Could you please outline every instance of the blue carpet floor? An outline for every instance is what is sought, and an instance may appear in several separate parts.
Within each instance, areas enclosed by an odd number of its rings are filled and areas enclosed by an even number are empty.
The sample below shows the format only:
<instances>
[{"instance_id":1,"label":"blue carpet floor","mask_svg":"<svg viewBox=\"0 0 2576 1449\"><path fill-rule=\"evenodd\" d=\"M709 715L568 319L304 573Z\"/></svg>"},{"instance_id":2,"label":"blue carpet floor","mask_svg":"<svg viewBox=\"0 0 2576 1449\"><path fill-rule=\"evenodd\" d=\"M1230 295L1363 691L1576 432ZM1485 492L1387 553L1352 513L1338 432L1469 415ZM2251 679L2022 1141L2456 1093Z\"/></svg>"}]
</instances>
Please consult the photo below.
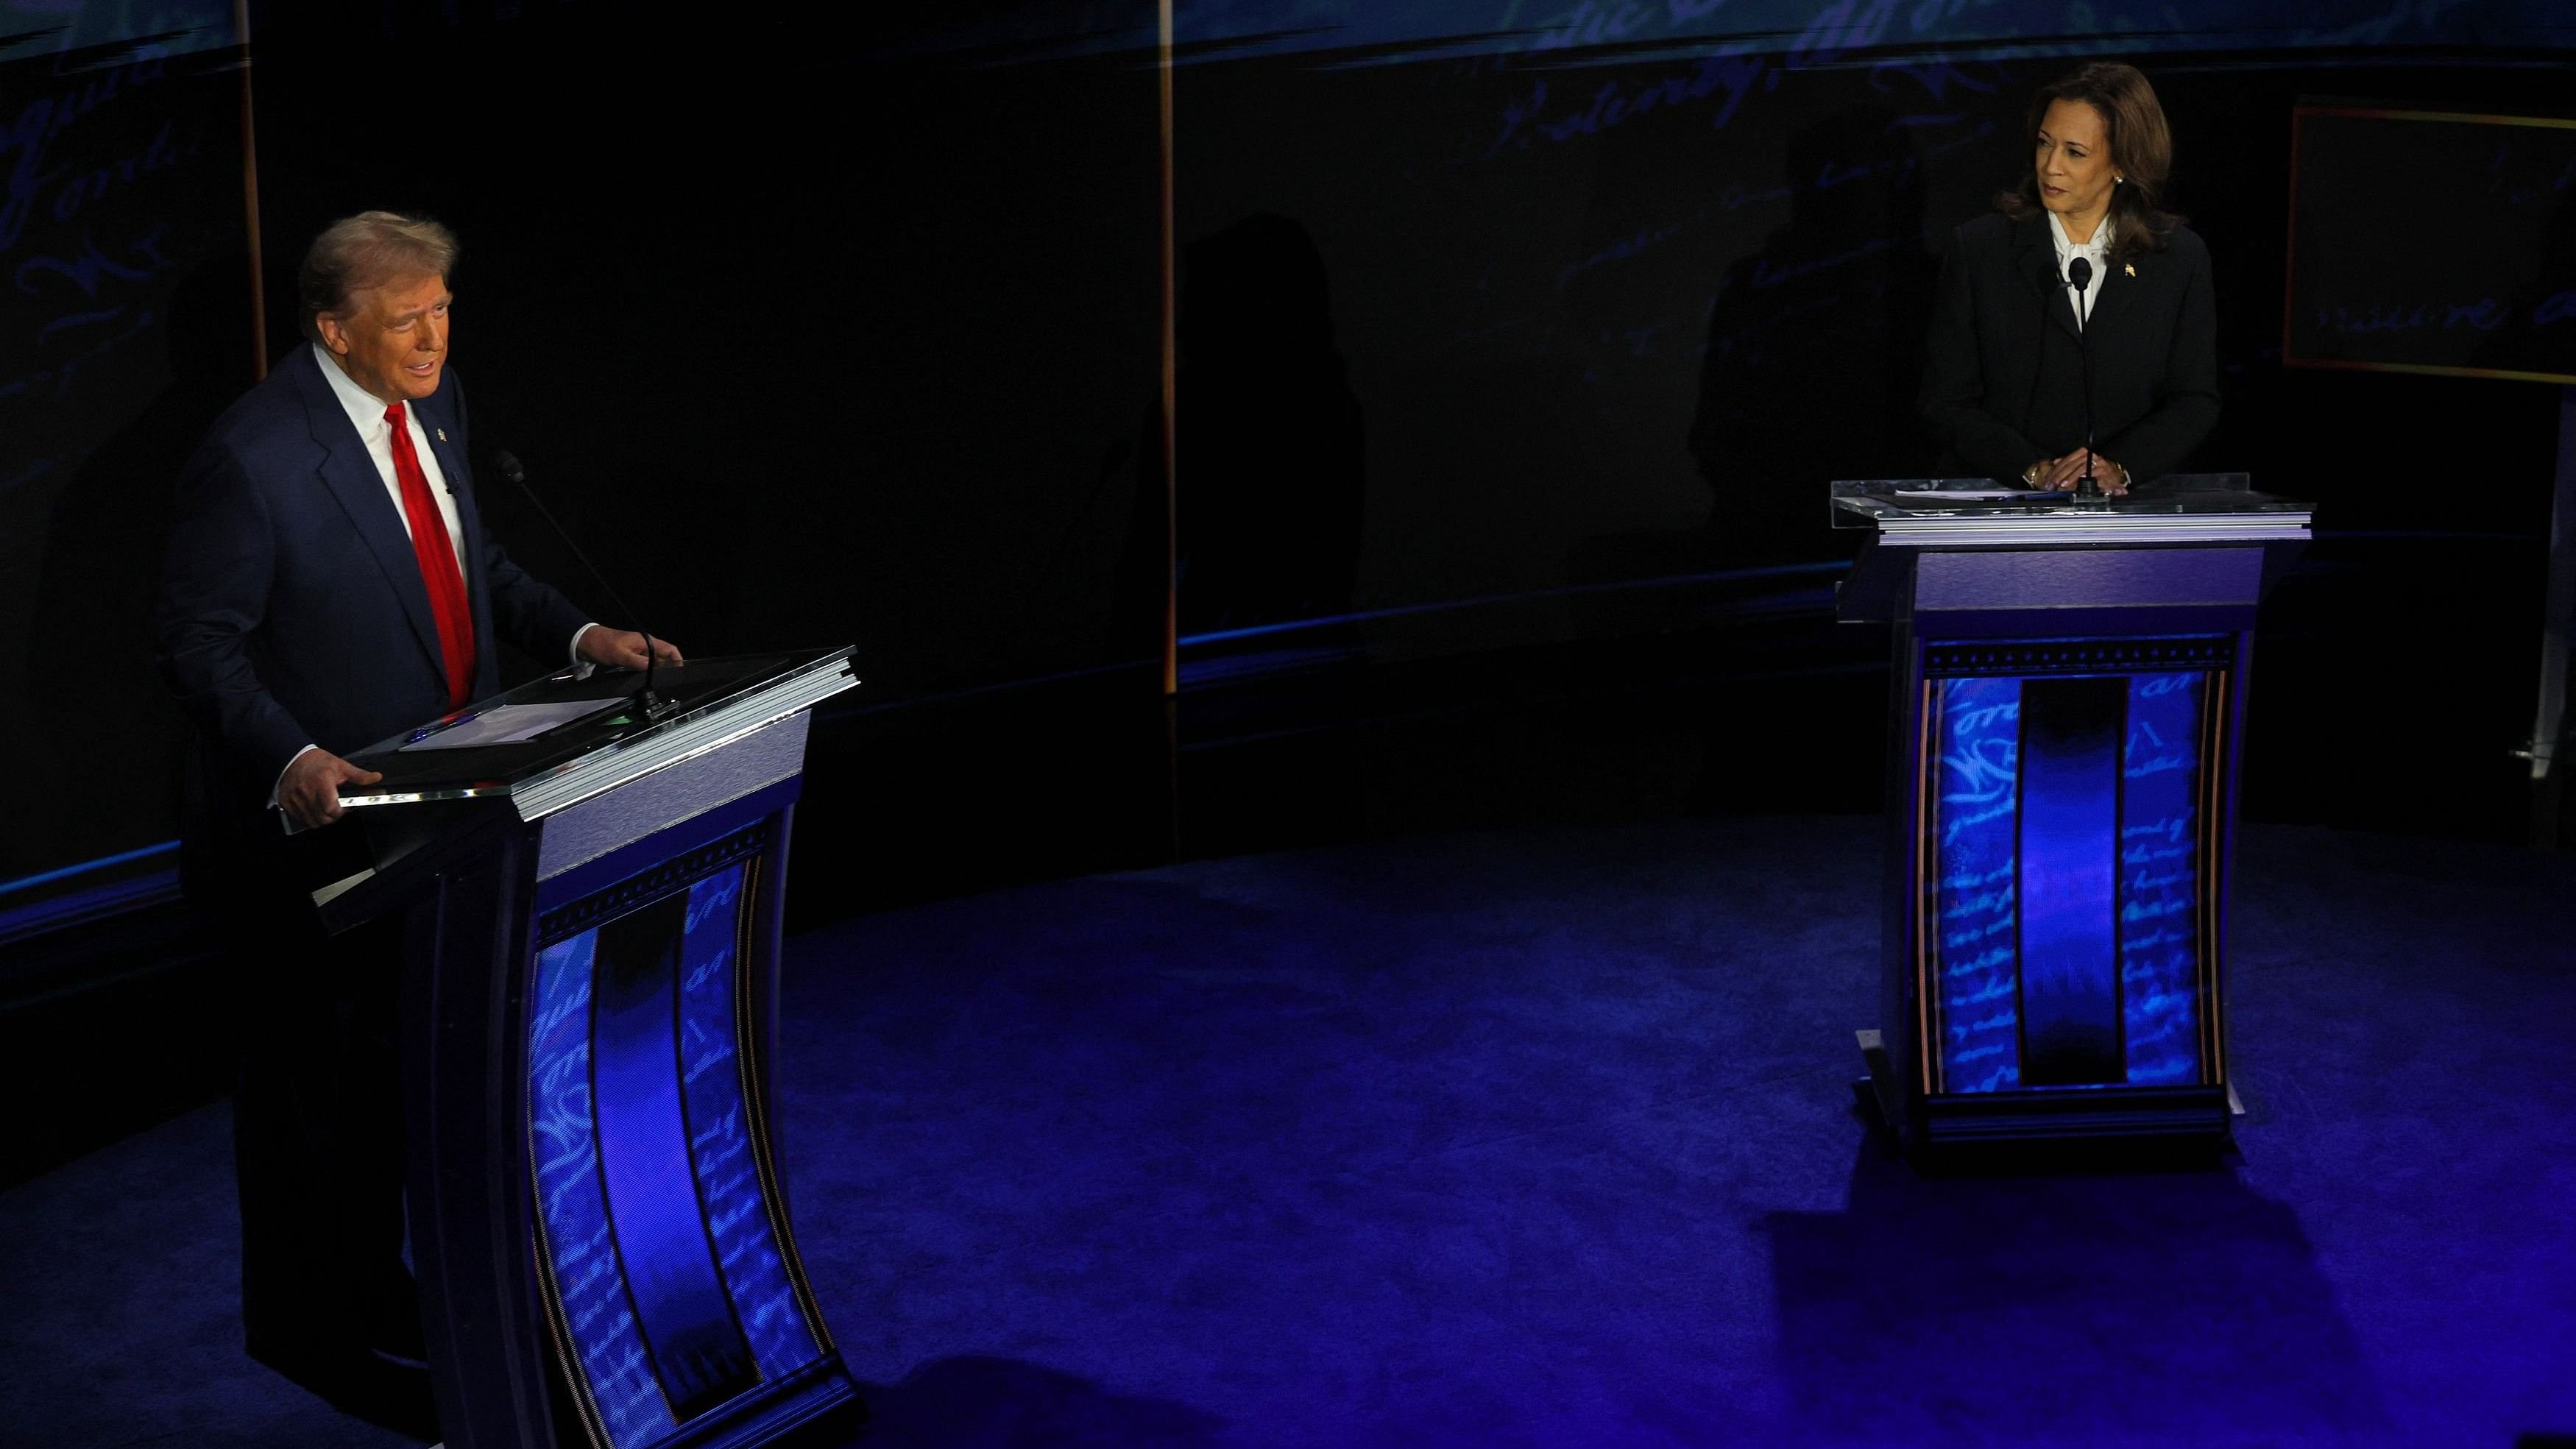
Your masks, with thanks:
<instances>
[{"instance_id":1,"label":"blue carpet floor","mask_svg":"<svg viewBox=\"0 0 2576 1449\"><path fill-rule=\"evenodd\" d=\"M889 1446L1635 1445L2511 1446L2519 1433L2576 1433L2576 1139L2563 1085L2576 1011L2576 861L2493 847L2253 828L2241 853L2232 968L2241 1158L2215 1171L1926 1179L1877 1154L1851 1109L1852 1028L1875 1024L1877 823L1835 819L1702 821L1397 841L1070 881L864 918L790 942L780 1074L793 1209L820 1300ZM234 1346L227 1122L220 1107L187 1116L0 1196L0 1443L53 1446L391 1445L259 1371Z\"/></svg>"}]
</instances>

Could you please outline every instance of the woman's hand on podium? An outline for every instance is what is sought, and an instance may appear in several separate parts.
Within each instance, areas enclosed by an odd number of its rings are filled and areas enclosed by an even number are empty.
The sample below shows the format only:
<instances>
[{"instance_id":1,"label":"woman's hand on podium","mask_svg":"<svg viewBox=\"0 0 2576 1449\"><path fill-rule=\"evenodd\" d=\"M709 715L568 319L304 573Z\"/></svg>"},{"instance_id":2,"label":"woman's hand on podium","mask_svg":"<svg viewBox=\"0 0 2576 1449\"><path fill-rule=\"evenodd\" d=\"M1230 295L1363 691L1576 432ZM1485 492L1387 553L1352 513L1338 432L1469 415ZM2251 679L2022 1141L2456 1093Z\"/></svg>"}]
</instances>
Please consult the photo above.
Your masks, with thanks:
<instances>
[{"instance_id":1,"label":"woman's hand on podium","mask_svg":"<svg viewBox=\"0 0 2576 1449\"><path fill-rule=\"evenodd\" d=\"M276 790L279 807L299 829L316 829L334 822L344 813L337 790L342 783L373 784L383 779L382 773L364 770L324 750L312 747L299 755L287 767Z\"/></svg>"},{"instance_id":2,"label":"woman's hand on podium","mask_svg":"<svg viewBox=\"0 0 2576 1449\"><path fill-rule=\"evenodd\" d=\"M2070 492L2077 487L2085 468L2086 450L2079 448L2057 458L2041 460L2033 465L2029 478L2032 486ZM2095 480L2104 493L2111 496L2125 496L2130 485L2127 470L2096 451L2092 456Z\"/></svg>"},{"instance_id":3,"label":"woman's hand on podium","mask_svg":"<svg viewBox=\"0 0 2576 1449\"><path fill-rule=\"evenodd\" d=\"M638 671L646 666L645 635L636 631L611 629L604 626L594 626L582 632L575 651L591 663L606 667ZM652 641L654 658L664 665L684 664L681 651L668 640L655 637Z\"/></svg>"}]
</instances>

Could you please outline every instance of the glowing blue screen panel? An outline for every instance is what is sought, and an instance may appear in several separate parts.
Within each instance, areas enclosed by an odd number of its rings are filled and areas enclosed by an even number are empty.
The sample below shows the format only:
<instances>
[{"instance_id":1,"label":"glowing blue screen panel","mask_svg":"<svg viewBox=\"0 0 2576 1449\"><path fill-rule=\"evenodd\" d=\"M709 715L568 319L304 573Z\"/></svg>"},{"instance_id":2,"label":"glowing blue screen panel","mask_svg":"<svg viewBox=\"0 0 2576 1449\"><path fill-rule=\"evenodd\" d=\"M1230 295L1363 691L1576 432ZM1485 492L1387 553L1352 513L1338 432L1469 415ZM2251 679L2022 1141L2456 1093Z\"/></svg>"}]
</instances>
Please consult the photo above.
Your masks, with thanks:
<instances>
[{"instance_id":1,"label":"glowing blue screen panel","mask_svg":"<svg viewBox=\"0 0 2576 1449\"><path fill-rule=\"evenodd\" d=\"M2025 1086L2099 1085L2124 1079L2115 892L2121 747L2127 683L2114 675L2027 680L2021 707L2019 842L2021 991L2021 1079Z\"/></svg>"},{"instance_id":2,"label":"glowing blue screen panel","mask_svg":"<svg viewBox=\"0 0 2576 1449\"><path fill-rule=\"evenodd\" d=\"M697 1420L820 1360L826 1351L793 1276L759 1124L760 1094L745 1028L757 831L698 855L686 869L622 882L547 915L535 975L530 1034L531 1146L538 1197L540 1255L566 1360L577 1366L594 1425L613 1449L651 1449Z\"/></svg>"},{"instance_id":3,"label":"glowing blue screen panel","mask_svg":"<svg viewBox=\"0 0 2576 1449\"><path fill-rule=\"evenodd\" d=\"M539 1223L556 1299L577 1364L611 1445L619 1449L654 1443L678 1425L655 1379L612 1241L591 1104L589 1029L596 932L555 944L539 953L531 1038L531 1134Z\"/></svg>"},{"instance_id":4,"label":"glowing blue screen panel","mask_svg":"<svg viewBox=\"0 0 2576 1449\"><path fill-rule=\"evenodd\" d=\"M2135 677L2130 681L2127 743L2123 764L2118 911L2122 992L2125 1008L2127 1081L2138 1084L2181 1085L2203 1080L2199 1051L2201 942L2198 924L2201 885L2203 764L2207 676L2197 671Z\"/></svg>"},{"instance_id":5,"label":"glowing blue screen panel","mask_svg":"<svg viewBox=\"0 0 2576 1449\"><path fill-rule=\"evenodd\" d=\"M798 1300L770 1218L738 1035L739 940L733 929L747 885L746 870L738 866L692 885L687 900L679 988L681 1063L691 1142L691 1158L711 1240L725 1280L736 1287L741 1330L763 1378L778 1378L819 1358L823 1352Z\"/></svg>"},{"instance_id":6,"label":"glowing blue screen panel","mask_svg":"<svg viewBox=\"0 0 2576 1449\"><path fill-rule=\"evenodd\" d=\"M701 1216L680 1080L677 969L686 899L673 895L596 928L593 972L592 1107L598 1130L602 1179L630 1299L674 1415L685 1422L757 1382L748 1348L719 1275L711 1237Z\"/></svg>"},{"instance_id":7,"label":"glowing blue screen panel","mask_svg":"<svg viewBox=\"0 0 2576 1449\"><path fill-rule=\"evenodd\" d=\"M2202 1048L2202 1001L2210 968L2200 927L2210 672L2064 673L1937 678L1930 682L1927 864L1926 999L1936 1091L1948 1093L2202 1083L2210 1079Z\"/></svg>"},{"instance_id":8,"label":"glowing blue screen panel","mask_svg":"<svg viewBox=\"0 0 2576 1449\"><path fill-rule=\"evenodd\" d=\"M1944 681L1936 695L1939 734L1936 817L1936 960L1940 1033L1937 1056L1950 1091L1987 1092L2019 1086L2017 991L2019 978L2018 891L2019 723L2022 681L2016 678L1969 678Z\"/></svg>"}]
</instances>

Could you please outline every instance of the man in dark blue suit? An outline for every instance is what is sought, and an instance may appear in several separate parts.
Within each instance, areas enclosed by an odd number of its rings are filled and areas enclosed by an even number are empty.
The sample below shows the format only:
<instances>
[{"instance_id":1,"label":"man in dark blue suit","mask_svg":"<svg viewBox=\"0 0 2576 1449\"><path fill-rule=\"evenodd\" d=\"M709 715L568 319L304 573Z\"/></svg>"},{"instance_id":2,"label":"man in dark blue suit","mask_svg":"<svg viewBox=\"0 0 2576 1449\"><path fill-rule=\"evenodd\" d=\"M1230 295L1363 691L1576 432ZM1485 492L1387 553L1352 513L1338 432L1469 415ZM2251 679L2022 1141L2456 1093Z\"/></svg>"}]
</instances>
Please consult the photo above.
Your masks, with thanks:
<instances>
[{"instance_id":1,"label":"man in dark blue suit","mask_svg":"<svg viewBox=\"0 0 2576 1449\"><path fill-rule=\"evenodd\" d=\"M436 223L373 211L326 228L306 257L298 291L308 339L218 420L185 472L156 622L163 668L192 725L185 822L191 894L215 907L243 974L242 1066L236 1094L236 1159L243 1223L243 1317L252 1354L344 1406L418 1422L427 1402L415 1296L402 1262L401 1133L393 1022L400 950L382 930L325 940L306 891L343 870L355 841L338 829L340 786L376 780L344 757L499 688L496 637L541 658L640 669L645 636L598 626L554 589L521 571L485 532L470 482L466 401L447 365L454 237Z\"/></svg>"}]
</instances>

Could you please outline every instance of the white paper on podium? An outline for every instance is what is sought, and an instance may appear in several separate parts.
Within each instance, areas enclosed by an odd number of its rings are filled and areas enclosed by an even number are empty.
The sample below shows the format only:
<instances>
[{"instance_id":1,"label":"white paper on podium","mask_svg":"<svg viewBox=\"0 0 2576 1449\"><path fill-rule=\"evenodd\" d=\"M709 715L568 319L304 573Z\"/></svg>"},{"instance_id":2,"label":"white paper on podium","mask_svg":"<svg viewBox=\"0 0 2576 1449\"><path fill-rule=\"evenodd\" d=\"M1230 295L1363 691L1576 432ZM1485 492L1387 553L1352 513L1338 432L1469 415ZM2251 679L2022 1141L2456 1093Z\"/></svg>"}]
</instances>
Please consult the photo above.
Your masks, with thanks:
<instances>
[{"instance_id":1,"label":"white paper on podium","mask_svg":"<svg viewBox=\"0 0 2576 1449\"><path fill-rule=\"evenodd\" d=\"M603 700L586 700L536 704L499 705L399 747L399 752L462 748L485 745L522 742L557 726L614 708L626 702L621 696Z\"/></svg>"}]
</instances>

